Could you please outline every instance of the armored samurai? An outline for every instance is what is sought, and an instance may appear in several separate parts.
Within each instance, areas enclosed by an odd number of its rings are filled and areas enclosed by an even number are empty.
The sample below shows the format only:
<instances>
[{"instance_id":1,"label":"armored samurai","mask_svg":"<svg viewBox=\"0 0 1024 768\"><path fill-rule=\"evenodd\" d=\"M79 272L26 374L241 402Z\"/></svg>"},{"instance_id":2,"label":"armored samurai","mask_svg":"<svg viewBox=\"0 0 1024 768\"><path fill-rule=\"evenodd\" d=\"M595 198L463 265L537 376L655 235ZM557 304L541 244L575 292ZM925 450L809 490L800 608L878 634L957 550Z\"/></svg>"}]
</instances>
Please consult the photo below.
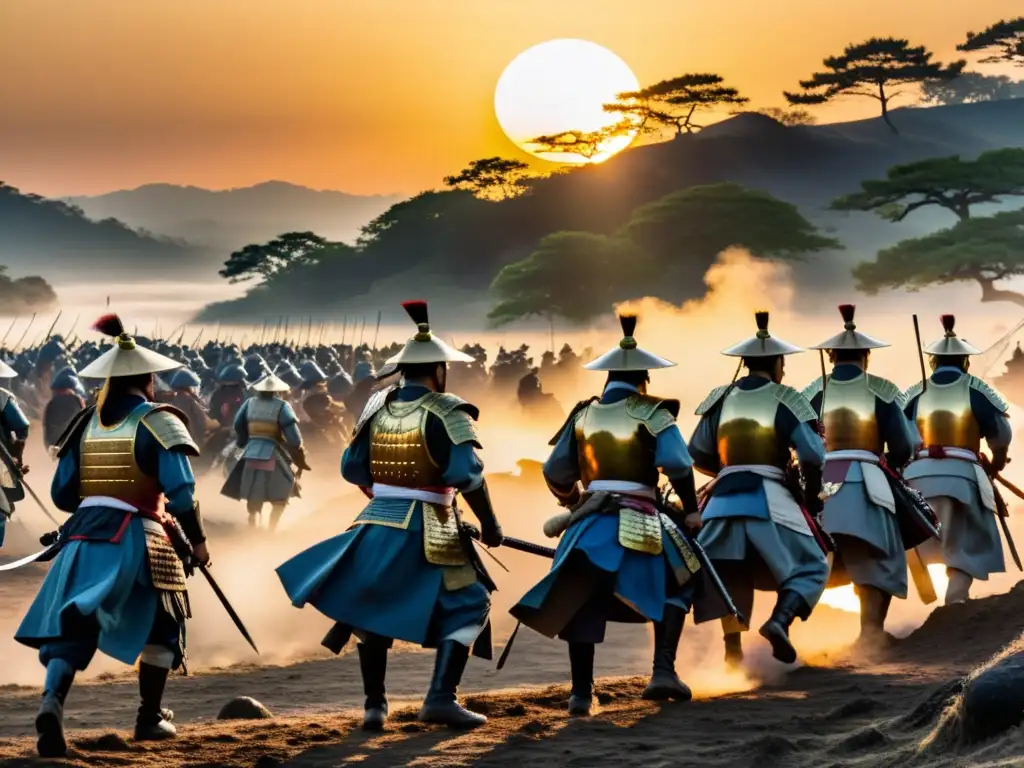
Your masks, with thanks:
<instances>
[{"instance_id":1,"label":"armored samurai","mask_svg":"<svg viewBox=\"0 0 1024 768\"><path fill-rule=\"evenodd\" d=\"M140 703L134 732L137 740L158 740L176 736L171 713L160 706L168 674L185 662L185 621L190 614L183 563L167 532L182 530L193 545L195 559L205 565L209 560L189 459L198 453L181 413L169 405L153 403L153 373L180 367L178 362L138 345L114 314L100 319L95 328L115 338L114 346L83 369L82 376L105 379L97 405L86 408L72 420L57 444L58 465L52 484L52 499L58 508L70 514L47 555L54 557L44 582L15 635L17 641L39 650L39 658L46 670L43 699L35 721L40 756L57 757L67 752L62 713L76 673L85 670L98 650L128 665L138 661Z\"/></svg>"},{"instance_id":2,"label":"armored samurai","mask_svg":"<svg viewBox=\"0 0 1024 768\"><path fill-rule=\"evenodd\" d=\"M451 348L431 332L426 302L408 302L403 305L418 330L399 353L387 361L384 371L398 369L400 384L374 392L363 411L342 461L342 476L373 499L345 533L318 544L278 567L278 575L294 606L310 604L337 623L323 643L338 653L355 634L365 693L364 728L381 729L388 715L385 680L388 652L395 638L437 650L433 676L419 719L461 729L482 725L487 719L460 706L456 693L470 653L490 659L490 593L494 587L473 550L467 525L461 521L455 498L460 495L479 521L481 542L497 547L503 540L484 479L476 427L478 408L445 391L449 362L468 362L471 358Z\"/></svg>"},{"instance_id":3,"label":"armored samurai","mask_svg":"<svg viewBox=\"0 0 1024 768\"><path fill-rule=\"evenodd\" d=\"M692 576L700 568L683 532L684 516L698 513L691 458L676 423L679 402L648 394L649 371L676 365L637 346L634 334L637 317L625 314L620 320L624 336L619 345L584 367L608 373L602 394L578 404L551 443L553 450L542 470L551 494L572 511L548 522L546 533L561 536L551 571L513 607L511 613L524 624L549 637L559 637L568 643L572 684L568 714L587 717L592 713L595 646L604 640L607 621L653 623L655 642L653 672L644 699L689 701L692 692L676 675L675 660L692 594ZM663 473L680 500L682 509L662 503L659 479Z\"/></svg>"},{"instance_id":4,"label":"armored samurai","mask_svg":"<svg viewBox=\"0 0 1024 768\"><path fill-rule=\"evenodd\" d=\"M802 393L782 384L786 356L803 350L769 334L769 313L756 312L757 335L722 351L725 356L739 357L748 374L713 390L695 411L701 418L688 445L697 470L714 478L702 491L701 531L698 538L743 615L751 616L755 589L778 593L773 612L758 632L771 644L775 659L793 664L798 656L789 638L789 627L797 617L806 621L824 590L828 573L827 544L814 517L821 511L820 490L825 451L818 429L818 417ZM741 633L749 629L726 613L726 609L709 590L693 607L698 622L722 617L727 663L737 666L743 659Z\"/></svg>"}]
</instances>

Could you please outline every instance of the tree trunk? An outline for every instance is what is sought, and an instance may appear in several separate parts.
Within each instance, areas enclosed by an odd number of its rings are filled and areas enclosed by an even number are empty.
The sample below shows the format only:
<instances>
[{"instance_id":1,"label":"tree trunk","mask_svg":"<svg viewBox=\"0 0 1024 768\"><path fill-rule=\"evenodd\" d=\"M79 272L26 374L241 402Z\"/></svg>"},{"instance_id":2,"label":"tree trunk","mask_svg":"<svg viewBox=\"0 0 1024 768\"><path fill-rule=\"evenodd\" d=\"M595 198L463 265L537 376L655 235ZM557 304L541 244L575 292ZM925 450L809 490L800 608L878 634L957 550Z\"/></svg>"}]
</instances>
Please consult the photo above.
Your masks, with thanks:
<instances>
[{"instance_id":1,"label":"tree trunk","mask_svg":"<svg viewBox=\"0 0 1024 768\"><path fill-rule=\"evenodd\" d=\"M879 82L879 98L881 106L881 111L882 117L893 133L899 135L899 131L890 119L888 111L888 98L885 92L884 83Z\"/></svg>"},{"instance_id":2,"label":"tree trunk","mask_svg":"<svg viewBox=\"0 0 1024 768\"><path fill-rule=\"evenodd\" d=\"M982 290L982 295L981 300L983 303L1004 302L1010 303L1024 307L1024 294L1014 291L1005 290L994 287L994 279L976 276L974 278L979 284Z\"/></svg>"}]
</instances>

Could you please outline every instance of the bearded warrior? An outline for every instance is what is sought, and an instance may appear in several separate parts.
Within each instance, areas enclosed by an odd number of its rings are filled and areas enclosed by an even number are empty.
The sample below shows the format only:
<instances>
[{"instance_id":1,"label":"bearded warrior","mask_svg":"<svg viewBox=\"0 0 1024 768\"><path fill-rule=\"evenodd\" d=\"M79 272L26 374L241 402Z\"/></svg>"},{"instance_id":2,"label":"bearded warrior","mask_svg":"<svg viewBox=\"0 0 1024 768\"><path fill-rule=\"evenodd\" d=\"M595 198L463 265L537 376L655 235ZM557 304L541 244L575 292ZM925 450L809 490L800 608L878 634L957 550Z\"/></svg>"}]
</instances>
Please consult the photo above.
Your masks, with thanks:
<instances>
[{"instance_id":1,"label":"bearded warrior","mask_svg":"<svg viewBox=\"0 0 1024 768\"><path fill-rule=\"evenodd\" d=\"M395 639L437 649L434 674L420 714L421 721L442 723L457 729L482 725L487 719L460 706L456 693L470 653L490 659L490 596L493 585L474 553L454 502L458 493L480 521L480 538L487 546L498 546L502 539L476 450L481 447L475 430L478 408L446 392L447 364L472 360L431 333L425 301L403 304L418 331L384 367L401 374L401 384L374 393L365 408L342 460L342 476L373 499L346 533L316 545L279 567L278 574L295 607L309 604L338 623L323 642L338 653L354 633L366 696L364 728L382 729L389 712L384 682L388 652Z\"/></svg>"},{"instance_id":2,"label":"bearded warrior","mask_svg":"<svg viewBox=\"0 0 1024 768\"><path fill-rule=\"evenodd\" d=\"M115 314L101 318L94 328L116 338L115 345L83 370L81 375L105 379L96 407L91 405L74 418L57 444L58 467L52 483L52 499L58 508L70 514L48 555L56 554L38 594L14 637L18 642L37 649L46 672L43 699L35 721L40 756L57 758L67 753L62 712L76 673L85 670L98 650L128 665L138 663L140 703L135 729L136 740L159 740L173 737L172 713L161 706L167 675L185 661L185 619L190 616L184 567L166 531L176 522L194 546L194 558L205 565L209 561L189 457L199 454L181 413L170 405L154 403L153 373L177 368L180 364L135 343Z\"/></svg>"},{"instance_id":3,"label":"bearded warrior","mask_svg":"<svg viewBox=\"0 0 1024 768\"><path fill-rule=\"evenodd\" d=\"M550 521L545 530L550 536L563 532L550 573L512 608L512 615L542 634L563 639L568 643L572 684L569 715L588 716L592 713L595 645L604 641L607 622L653 622L655 642L653 672L644 699L689 701L692 691L678 678L674 664L692 592L691 575L699 568L682 532L684 514L698 515L691 459L675 421L679 410L678 402L648 394L649 371L676 365L638 347L634 335L636 316L620 316L624 339L614 348L584 368L608 373L602 395L579 403L551 443L554 448L542 471L550 491L573 512ZM659 504L659 475L663 472L682 502L682 511Z\"/></svg>"},{"instance_id":4,"label":"bearded warrior","mask_svg":"<svg viewBox=\"0 0 1024 768\"><path fill-rule=\"evenodd\" d=\"M945 602L951 604L967 601L974 579L987 580L990 574L1005 572L1005 564L996 518L1001 500L990 479L1005 467L1012 436L1007 404L1000 394L982 380L968 373L970 357L982 352L956 335L954 315L942 315L944 337L923 349L930 359L933 372L926 382L915 384L906 393L906 415L915 422L924 444L906 471L905 478L926 497L942 524L940 542L927 542L919 548L926 561L945 564L949 578ZM986 441L991 452L990 459L981 453L981 439Z\"/></svg>"},{"instance_id":5,"label":"bearded warrior","mask_svg":"<svg viewBox=\"0 0 1024 768\"><path fill-rule=\"evenodd\" d=\"M787 664L795 662L797 654L789 638L789 627L797 617L806 621L823 592L829 569L824 541L812 516L821 511L820 491L825 449L818 431L818 417L803 394L782 384L786 356L803 350L768 333L769 313L757 312L757 335L723 351L724 356L739 357L748 374L712 391L695 411L701 418L688 446L698 470L714 478L701 492L704 498L699 539L743 615L751 616L755 589L777 592L776 604L769 620L760 627L760 634L771 643L774 657ZM726 614L726 609L709 594L694 606L697 621L723 618L727 662L737 666L743 659L741 633L750 629ZM791 467L791 451L795 451L799 467Z\"/></svg>"},{"instance_id":6,"label":"bearded warrior","mask_svg":"<svg viewBox=\"0 0 1024 768\"><path fill-rule=\"evenodd\" d=\"M899 470L911 459L915 445L915 433L903 410L903 394L894 383L867 372L871 350L890 346L856 329L853 304L839 307L845 330L812 348L827 351L834 368L824 381L819 377L804 392L816 413L821 415L827 454L824 475L825 500L822 523L837 545L829 586L840 586L852 582L861 603L861 643L872 645L887 640L883 627L893 597L907 597L907 564L897 505L886 469Z\"/></svg>"}]
</instances>

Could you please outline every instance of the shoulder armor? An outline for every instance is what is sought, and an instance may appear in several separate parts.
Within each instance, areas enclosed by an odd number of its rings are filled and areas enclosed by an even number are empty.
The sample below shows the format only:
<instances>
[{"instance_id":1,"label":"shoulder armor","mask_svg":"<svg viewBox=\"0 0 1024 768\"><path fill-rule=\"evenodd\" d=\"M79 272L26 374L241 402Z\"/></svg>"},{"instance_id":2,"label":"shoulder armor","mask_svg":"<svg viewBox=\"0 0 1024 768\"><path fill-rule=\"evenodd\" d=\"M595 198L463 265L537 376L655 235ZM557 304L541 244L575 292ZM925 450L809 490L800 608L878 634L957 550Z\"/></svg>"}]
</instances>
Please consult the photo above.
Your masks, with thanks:
<instances>
[{"instance_id":1,"label":"shoulder armor","mask_svg":"<svg viewBox=\"0 0 1024 768\"><path fill-rule=\"evenodd\" d=\"M398 386L393 384L392 386L373 392L367 401L353 431L353 440L357 437L365 426L370 422L375 414L386 405L388 397Z\"/></svg>"},{"instance_id":2,"label":"shoulder armor","mask_svg":"<svg viewBox=\"0 0 1024 768\"><path fill-rule=\"evenodd\" d=\"M819 377L806 387L802 392L803 396L810 402L817 395L823 391L823 381L822 377Z\"/></svg>"},{"instance_id":3,"label":"shoulder armor","mask_svg":"<svg viewBox=\"0 0 1024 768\"><path fill-rule=\"evenodd\" d=\"M73 416L56 442L57 454L58 458L64 456L72 445L79 439L86 426L93 415L96 411L96 406L92 405L83 409Z\"/></svg>"},{"instance_id":4,"label":"shoulder armor","mask_svg":"<svg viewBox=\"0 0 1024 768\"><path fill-rule=\"evenodd\" d=\"M781 384L773 384L772 389L773 396L783 405L788 408L800 423L817 420L818 416L808 400L802 393L791 387Z\"/></svg>"},{"instance_id":5,"label":"shoulder armor","mask_svg":"<svg viewBox=\"0 0 1024 768\"><path fill-rule=\"evenodd\" d=\"M590 398L585 400L579 401L571 411L563 424L559 428L559 429L549 441L548 446L555 446L566 427L575 421L579 414L591 404L599 399L595 395Z\"/></svg>"},{"instance_id":6,"label":"shoulder armor","mask_svg":"<svg viewBox=\"0 0 1024 768\"><path fill-rule=\"evenodd\" d=\"M998 409L1001 413L1006 414L1010 408L1001 395L992 387L981 379L973 375L969 375L969 385L972 390L977 391L984 395L988 401Z\"/></svg>"},{"instance_id":7,"label":"shoulder armor","mask_svg":"<svg viewBox=\"0 0 1024 768\"><path fill-rule=\"evenodd\" d=\"M168 404L158 404L142 417L142 423L150 432L161 446L167 450L182 448L184 453L191 456L198 456L201 452L193 440L187 428L188 418L181 410Z\"/></svg>"},{"instance_id":8,"label":"shoulder armor","mask_svg":"<svg viewBox=\"0 0 1024 768\"><path fill-rule=\"evenodd\" d=\"M441 420L449 437L454 445L459 445L465 443L471 443L478 448L482 448L477 434L475 422L479 414L478 408L456 396L448 393L431 393L420 401L421 407Z\"/></svg>"},{"instance_id":9,"label":"shoulder armor","mask_svg":"<svg viewBox=\"0 0 1024 768\"><path fill-rule=\"evenodd\" d=\"M674 424L679 412L680 404L675 400L667 400L647 395L636 394L626 399L625 404L625 410L628 416L644 423L648 430L655 436Z\"/></svg>"},{"instance_id":10,"label":"shoulder armor","mask_svg":"<svg viewBox=\"0 0 1024 768\"><path fill-rule=\"evenodd\" d=\"M703 416L711 410L725 395L733 385L723 385L712 390L704 400L700 403L695 411L695 415Z\"/></svg>"},{"instance_id":11,"label":"shoulder armor","mask_svg":"<svg viewBox=\"0 0 1024 768\"><path fill-rule=\"evenodd\" d=\"M910 402L910 401L919 396L923 393L923 382L918 381L907 389L903 395L903 404L905 408Z\"/></svg>"},{"instance_id":12,"label":"shoulder armor","mask_svg":"<svg viewBox=\"0 0 1024 768\"><path fill-rule=\"evenodd\" d=\"M867 387L869 391L884 402L889 403L895 402L902 408L904 404L903 394L894 383L884 378L870 374L866 374Z\"/></svg>"}]
</instances>

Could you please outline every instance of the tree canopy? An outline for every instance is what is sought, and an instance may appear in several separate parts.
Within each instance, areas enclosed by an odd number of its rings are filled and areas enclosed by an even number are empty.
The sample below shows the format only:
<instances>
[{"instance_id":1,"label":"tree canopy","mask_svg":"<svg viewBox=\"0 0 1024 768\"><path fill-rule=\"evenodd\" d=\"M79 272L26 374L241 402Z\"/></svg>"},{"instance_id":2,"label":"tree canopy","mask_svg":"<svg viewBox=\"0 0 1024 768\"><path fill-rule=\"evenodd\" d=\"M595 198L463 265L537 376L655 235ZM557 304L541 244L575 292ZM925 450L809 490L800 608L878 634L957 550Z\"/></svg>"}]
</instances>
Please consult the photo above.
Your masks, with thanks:
<instances>
[{"instance_id":1,"label":"tree canopy","mask_svg":"<svg viewBox=\"0 0 1024 768\"><path fill-rule=\"evenodd\" d=\"M1024 149L1008 148L983 153L975 160L963 160L958 157L936 158L890 168L885 179L862 181L862 191L833 200L832 208L838 210L873 211L886 220L899 222L915 210L927 207L941 207L954 213L962 220L970 219L972 206L985 203L995 203L1007 197L1024 196Z\"/></svg>"},{"instance_id":2,"label":"tree canopy","mask_svg":"<svg viewBox=\"0 0 1024 768\"><path fill-rule=\"evenodd\" d=\"M243 282L259 277L264 282L297 264L313 262L321 251L329 245L326 239L311 232L292 232L283 234L265 244L250 244L231 254L218 274L233 283Z\"/></svg>"},{"instance_id":3,"label":"tree canopy","mask_svg":"<svg viewBox=\"0 0 1024 768\"><path fill-rule=\"evenodd\" d=\"M478 197L487 199L502 200L519 196L527 190L523 182L529 174L529 167L527 163L517 160L498 157L492 157L471 161L469 165L458 174L444 177L445 186L456 189L468 189Z\"/></svg>"},{"instance_id":4,"label":"tree canopy","mask_svg":"<svg viewBox=\"0 0 1024 768\"><path fill-rule=\"evenodd\" d=\"M946 65L932 60L933 54L923 46L911 46L908 40L893 38L872 38L865 42L847 46L842 55L826 58L823 63L825 71L815 73L808 79L800 81L801 92L784 92L787 99L792 105L811 105L827 103L837 97L846 95L872 98L880 103L881 115L894 133L899 133L889 116L889 102L902 92L890 90L900 85L925 83L930 80L949 80L958 76L967 64L962 60Z\"/></svg>"},{"instance_id":5,"label":"tree canopy","mask_svg":"<svg viewBox=\"0 0 1024 768\"><path fill-rule=\"evenodd\" d=\"M583 321L607 311L614 301L633 296L631 288L640 284L640 270L633 271L641 260L633 245L624 239L591 233L566 231L545 236L527 259L507 265L499 271L492 284L492 291L497 301L488 315L497 326L528 316L562 317L575 321Z\"/></svg>"},{"instance_id":6,"label":"tree canopy","mask_svg":"<svg viewBox=\"0 0 1024 768\"><path fill-rule=\"evenodd\" d=\"M921 88L922 94L921 103L928 105L946 105L984 102L1024 97L1024 82L1014 80L1004 75L987 75L975 72L965 72L958 77L948 81L926 81Z\"/></svg>"},{"instance_id":7,"label":"tree canopy","mask_svg":"<svg viewBox=\"0 0 1024 768\"><path fill-rule=\"evenodd\" d=\"M656 131L663 127L673 128L677 135L694 132L702 127L693 122L694 115L699 108L711 108L726 104L737 105L749 101L735 88L724 85L724 79L719 75L711 73L690 73L664 80L637 91L619 93L615 102L604 105L604 111L621 114L629 118L632 124L647 132Z\"/></svg>"},{"instance_id":8,"label":"tree canopy","mask_svg":"<svg viewBox=\"0 0 1024 768\"><path fill-rule=\"evenodd\" d=\"M687 188L635 209L628 223L616 234L608 236L582 232L561 232L545 237L530 257L502 268L491 288L498 300L490 316L499 323L534 314L556 315L581 322L607 311L615 302L647 295L675 302L704 294L703 276L720 252L732 246L743 246L756 256L767 258L798 259L815 252L843 247L838 241L820 235L796 207L762 192L727 183Z\"/></svg>"},{"instance_id":9,"label":"tree canopy","mask_svg":"<svg viewBox=\"0 0 1024 768\"><path fill-rule=\"evenodd\" d=\"M983 51L988 54L981 61L985 63L998 63L1007 62L1024 67L1024 16L1011 19L998 21L980 33L968 32L966 41L958 46L958 50L966 52L978 52Z\"/></svg>"},{"instance_id":10,"label":"tree canopy","mask_svg":"<svg viewBox=\"0 0 1024 768\"><path fill-rule=\"evenodd\" d=\"M874 294L884 288L904 288L913 292L924 287L962 281L972 281L980 285L982 302L1007 301L1024 307L1024 294L996 287L995 282L1024 275L1024 210L999 213L993 216L962 220L953 227L918 238L906 240L879 252L875 261L860 264L853 270L859 289Z\"/></svg>"},{"instance_id":11,"label":"tree canopy","mask_svg":"<svg viewBox=\"0 0 1024 768\"><path fill-rule=\"evenodd\" d=\"M607 142L617 137L629 134L638 127L627 117L616 124L592 131L570 130L555 134L548 134L535 137L526 142L538 153L562 154L570 154L591 160L606 150Z\"/></svg>"},{"instance_id":12,"label":"tree canopy","mask_svg":"<svg viewBox=\"0 0 1024 768\"><path fill-rule=\"evenodd\" d=\"M788 127L799 126L807 126L816 124L817 120L812 113L807 110L801 109L788 109L777 107L765 107L747 111L767 116ZM734 114L742 114L742 111L738 111Z\"/></svg>"}]
</instances>

